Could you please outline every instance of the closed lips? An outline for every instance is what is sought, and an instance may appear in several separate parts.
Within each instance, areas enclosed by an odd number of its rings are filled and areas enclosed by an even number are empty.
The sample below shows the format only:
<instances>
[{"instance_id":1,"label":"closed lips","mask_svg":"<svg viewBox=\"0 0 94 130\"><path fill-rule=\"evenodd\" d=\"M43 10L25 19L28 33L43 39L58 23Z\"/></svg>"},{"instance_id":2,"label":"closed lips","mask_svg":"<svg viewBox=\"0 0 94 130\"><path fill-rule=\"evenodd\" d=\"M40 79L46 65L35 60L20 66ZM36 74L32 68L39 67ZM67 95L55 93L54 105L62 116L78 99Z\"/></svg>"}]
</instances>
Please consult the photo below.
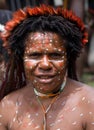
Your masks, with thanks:
<instances>
[{"instance_id":1,"label":"closed lips","mask_svg":"<svg viewBox=\"0 0 94 130\"><path fill-rule=\"evenodd\" d=\"M47 79L55 77L55 74L54 76L50 75L52 76L44 75L46 76L42 75L41 76L37 76L38 78L43 79Z\"/></svg>"}]
</instances>

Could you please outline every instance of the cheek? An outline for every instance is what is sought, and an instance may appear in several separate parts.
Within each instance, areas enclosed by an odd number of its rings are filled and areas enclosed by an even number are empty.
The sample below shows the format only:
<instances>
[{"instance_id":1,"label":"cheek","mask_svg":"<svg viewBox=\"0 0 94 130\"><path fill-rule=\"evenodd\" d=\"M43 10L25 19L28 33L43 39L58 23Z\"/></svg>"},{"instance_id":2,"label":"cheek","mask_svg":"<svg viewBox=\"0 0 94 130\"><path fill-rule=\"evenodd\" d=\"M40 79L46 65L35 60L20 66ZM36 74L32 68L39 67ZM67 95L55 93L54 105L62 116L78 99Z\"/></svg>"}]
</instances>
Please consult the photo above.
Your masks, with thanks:
<instances>
[{"instance_id":1,"label":"cheek","mask_svg":"<svg viewBox=\"0 0 94 130\"><path fill-rule=\"evenodd\" d=\"M58 69L61 70L65 68L66 68L66 62L64 61L57 61L56 66L57 64Z\"/></svg>"},{"instance_id":2,"label":"cheek","mask_svg":"<svg viewBox=\"0 0 94 130\"><path fill-rule=\"evenodd\" d=\"M28 79L30 74L28 73L30 73L32 69L31 65L32 66L29 62L25 62L24 65L26 77L27 77Z\"/></svg>"},{"instance_id":3,"label":"cheek","mask_svg":"<svg viewBox=\"0 0 94 130\"><path fill-rule=\"evenodd\" d=\"M61 67L59 68L64 67L64 63L60 62L59 61L58 66Z\"/></svg>"},{"instance_id":4,"label":"cheek","mask_svg":"<svg viewBox=\"0 0 94 130\"><path fill-rule=\"evenodd\" d=\"M31 62L28 61L24 63L25 72L26 76L27 79L30 80L32 73L34 69L35 64L34 64Z\"/></svg>"},{"instance_id":5,"label":"cheek","mask_svg":"<svg viewBox=\"0 0 94 130\"><path fill-rule=\"evenodd\" d=\"M37 65L38 64L37 61L31 60L29 61L25 61L24 66L25 70L28 69L26 70L31 70L35 68Z\"/></svg>"},{"instance_id":6,"label":"cheek","mask_svg":"<svg viewBox=\"0 0 94 130\"><path fill-rule=\"evenodd\" d=\"M25 70L27 70L32 69L33 65L31 62L25 62L24 64Z\"/></svg>"}]
</instances>

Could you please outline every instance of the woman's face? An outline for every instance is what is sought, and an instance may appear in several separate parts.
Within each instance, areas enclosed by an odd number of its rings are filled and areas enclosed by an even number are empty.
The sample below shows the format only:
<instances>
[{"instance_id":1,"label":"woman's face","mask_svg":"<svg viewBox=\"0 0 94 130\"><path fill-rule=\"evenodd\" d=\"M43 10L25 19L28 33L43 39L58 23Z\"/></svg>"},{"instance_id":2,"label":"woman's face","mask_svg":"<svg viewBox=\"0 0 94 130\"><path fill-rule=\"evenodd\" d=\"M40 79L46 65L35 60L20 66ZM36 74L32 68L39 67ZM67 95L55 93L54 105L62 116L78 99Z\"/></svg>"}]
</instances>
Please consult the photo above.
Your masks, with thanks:
<instances>
[{"instance_id":1,"label":"woman's face","mask_svg":"<svg viewBox=\"0 0 94 130\"><path fill-rule=\"evenodd\" d=\"M25 42L26 46L24 56L24 66L27 80L32 83L35 88L39 91L43 93L48 93L57 91L61 86L62 82L63 82L66 71L67 61L67 57L66 53L65 42L58 34L50 32L43 32L45 33L39 32L35 32L29 34L26 41Z\"/></svg>"}]
</instances>

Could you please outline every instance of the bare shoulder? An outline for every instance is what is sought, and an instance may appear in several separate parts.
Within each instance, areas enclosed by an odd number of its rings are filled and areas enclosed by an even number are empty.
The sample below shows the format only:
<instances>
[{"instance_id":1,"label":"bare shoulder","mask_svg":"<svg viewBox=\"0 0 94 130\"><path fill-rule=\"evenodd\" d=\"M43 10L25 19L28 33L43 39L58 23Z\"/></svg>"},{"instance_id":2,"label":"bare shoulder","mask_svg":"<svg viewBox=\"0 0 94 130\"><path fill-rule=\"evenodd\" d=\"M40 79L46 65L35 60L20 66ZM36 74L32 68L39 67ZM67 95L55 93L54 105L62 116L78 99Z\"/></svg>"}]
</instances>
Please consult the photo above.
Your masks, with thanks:
<instances>
[{"instance_id":1,"label":"bare shoulder","mask_svg":"<svg viewBox=\"0 0 94 130\"><path fill-rule=\"evenodd\" d=\"M6 113L11 113L11 109L13 113L14 110L15 112L15 109L16 103L20 96L20 100L22 96L22 92L19 90L14 92L13 92L5 96L0 102L0 114L4 112L6 116L8 114Z\"/></svg>"},{"instance_id":2,"label":"bare shoulder","mask_svg":"<svg viewBox=\"0 0 94 130\"><path fill-rule=\"evenodd\" d=\"M8 126L6 125L10 123L9 122L15 113L16 109L15 104L16 100L15 96L16 98L15 93L13 98L13 94L10 94L6 96L0 101L0 122L1 126L0 124L0 129L6 129L4 128Z\"/></svg>"},{"instance_id":3,"label":"bare shoulder","mask_svg":"<svg viewBox=\"0 0 94 130\"><path fill-rule=\"evenodd\" d=\"M80 95L84 96L83 99L87 99L89 103L89 100L92 100L93 102L94 98L94 87L88 85L84 83L78 82L77 81L77 86L79 86L81 88Z\"/></svg>"},{"instance_id":4,"label":"bare shoulder","mask_svg":"<svg viewBox=\"0 0 94 130\"><path fill-rule=\"evenodd\" d=\"M17 105L18 105L24 102L25 98L26 97L31 96L29 95L33 92L30 93L31 90L27 87L25 87L9 94L2 99L0 103L0 110L2 110L2 112L7 113L5 114L9 113L13 112L12 113L16 111Z\"/></svg>"},{"instance_id":5,"label":"bare shoulder","mask_svg":"<svg viewBox=\"0 0 94 130\"><path fill-rule=\"evenodd\" d=\"M17 114L18 108L22 107L27 105L25 100L26 98L26 97L30 99L32 98L29 96L32 96L32 92L30 91L33 89L26 87L23 88L11 93L3 98L0 102L0 124L3 124L1 125L0 126L0 130L2 129L3 130L6 126L7 128L7 124L10 124L11 120L15 119L14 118L14 115Z\"/></svg>"},{"instance_id":6,"label":"bare shoulder","mask_svg":"<svg viewBox=\"0 0 94 130\"><path fill-rule=\"evenodd\" d=\"M75 101L75 103L79 104L79 105L82 109L83 107L86 112L88 109L90 109L90 105L92 109L93 107L94 109L94 88L90 86L89 86L86 84L82 83L78 81L72 80L70 80L69 83L70 94L73 101Z\"/></svg>"},{"instance_id":7,"label":"bare shoulder","mask_svg":"<svg viewBox=\"0 0 94 130\"><path fill-rule=\"evenodd\" d=\"M74 80L70 80L69 83L69 85L70 83L69 88L71 88L70 94L71 96L70 95L71 99L69 100L70 102L70 106L77 106L73 108L80 108L78 109L77 109L77 113L74 115L77 116L78 119L80 114L80 120L82 125L83 123L83 127L84 126L86 130L93 130L94 128L94 88L90 86L88 86L88 85ZM75 109L71 109L73 110Z\"/></svg>"},{"instance_id":8,"label":"bare shoulder","mask_svg":"<svg viewBox=\"0 0 94 130\"><path fill-rule=\"evenodd\" d=\"M94 87L93 87L81 82L73 80L70 80L70 84L72 84L74 91L78 92L80 95L81 96L86 96L84 98L92 99L91 98L93 99L94 97Z\"/></svg>"},{"instance_id":9,"label":"bare shoulder","mask_svg":"<svg viewBox=\"0 0 94 130\"><path fill-rule=\"evenodd\" d=\"M20 101L20 102L24 102L22 101L26 98L24 97L28 97L32 95L32 88L31 88L27 86L23 88L13 92L4 97L1 101L2 102L8 106L8 105L11 106L15 104Z\"/></svg>"},{"instance_id":10,"label":"bare shoulder","mask_svg":"<svg viewBox=\"0 0 94 130\"><path fill-rule=\"evenodd\" d=\"M83 113L84 113L83 118L83 123L84 121L83 125L84 123L86 127L86 130L93 130L94 128L94 88L85 84L81 83L76 83L81 86L81 91L79 93L80 97L80 101L79 104L82 109Z\"/></svg>"}]
</instances>

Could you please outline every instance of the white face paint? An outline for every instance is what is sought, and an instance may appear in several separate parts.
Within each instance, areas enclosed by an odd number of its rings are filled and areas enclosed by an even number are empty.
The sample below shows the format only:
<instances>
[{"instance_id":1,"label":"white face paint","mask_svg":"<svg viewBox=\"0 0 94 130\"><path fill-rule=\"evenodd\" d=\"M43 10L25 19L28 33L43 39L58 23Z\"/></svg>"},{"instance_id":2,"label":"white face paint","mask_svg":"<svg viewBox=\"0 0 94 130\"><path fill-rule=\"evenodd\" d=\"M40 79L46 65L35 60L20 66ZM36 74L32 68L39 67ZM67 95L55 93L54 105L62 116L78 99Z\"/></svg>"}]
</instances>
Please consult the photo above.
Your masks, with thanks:
<instances>
[{"instance_id":1,"label":"white face paint","mask_svg":"<svg viewBox=\"0 0 94 130\"><path fill-rule=\"evenodd\" d=\"M94 113L90 112L88 113L91 115Z\"/></svg>"},{"instance_id":2,"label":"white face paint","mask_svg":"<svg viewBox=\"0 0 94 130\"><path fill-rule=\"evenodd\" d=\"M2 116L3 115L0 115L0 119Z\"/></svg>"},{"instance_id":3,"label":"white face paint","mask_svg":"<svg viewBox=\"0 0 94 130\"><path fill-rule=\"evenodd\" d=\"M37 90L42 93L52 93L52 91L55 91L59 89L60 88L64 78L66 70L67 58L65 43L65 40L58 35L58 34L50 32L46 32L42 33L40 32L36 32L34 33L30 33L25 42L26 48L25 47L24 60L24 66L27 80L33 84L33 85L36 89ZM33 39L30 38L33 37Z\"/></svg>"},{"instance_id":4,"label":"white face paint","mask_svg":"<svg viewBox=\"0 0 94 130\"><path fill-rule=\"evenodd\" d=\"M77 123L75 120L72 124L72 125L76 125Z\"/></svg>"},{"instance_id":5,"label":"white face paint","mask_svg":"<svg viewBox=\"0 0 94 130\"><path fill-rule=\"evenodd\" d=\"M83 101L87 98L83 97L82 100Z\"/></svg>"},{"instance_id":6,"label":"white face paint","mask_svg":"<svg viewBox=\"0 0 94 130\"><path fill-rule=\"evenodd\" d=\"M94 125L94 122L90 123L93 125Z\"/></svg>"},{"instance_id":7,"label":"white face paint","mask_svg":"<svg viewBox=\"0 0 94 130\"><path fill-rule=\"evenodd\" d=\"M39 114L37 113L34 115L39 116Z\"/></svg>"},{"instance_id":8,"label":"white face paint","mask_svg":"<svg viewBox=\"0 0 94 130\"><path fill-rule=\"evenodd\" d=\"M81 113L80 116L81 117L85 114Z\"/></svg>"},{"instance_id":9,"label":"white face paint","mask_svg":"<svg viewBox=\"0 0 94 130\"><path fill-rule=\"evenodd\" d=\"M76 109L76 107L72 108L72 111L75 111Z\"/></svg>"}]
</instances>

